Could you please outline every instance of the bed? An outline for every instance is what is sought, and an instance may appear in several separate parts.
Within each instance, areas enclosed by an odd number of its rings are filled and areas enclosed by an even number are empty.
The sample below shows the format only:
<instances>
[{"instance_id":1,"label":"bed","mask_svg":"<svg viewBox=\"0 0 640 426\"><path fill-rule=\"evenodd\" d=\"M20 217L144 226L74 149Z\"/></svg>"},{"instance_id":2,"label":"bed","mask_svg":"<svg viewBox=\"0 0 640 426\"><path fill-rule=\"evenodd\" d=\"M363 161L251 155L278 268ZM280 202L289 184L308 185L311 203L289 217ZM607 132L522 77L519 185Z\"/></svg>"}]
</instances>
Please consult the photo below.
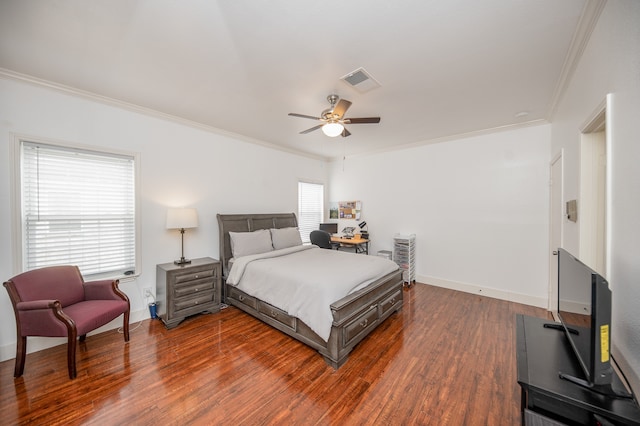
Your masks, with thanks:
<instances>
[{"instance_id":1,"label":"bed","mask_svg":"<svg viewBox=\"0 0 640 426\"><path fill-rule=\"evenodd\" d=\"M374 280L365 286L330 304L331 321L327 339L323 339L313 328L300 319L275 306L279 303L269 303L262 299L251 295L239 286L227 283L233 259L230 232L237 238L238 233L247 233L262 230L296 228L298 224L294 213L279 213L277 214L218 214L220 254L223 271L224 288L223 297L226 304L234 306L307 345L317 350L331 367L337 369L344 364L353 348L386 319L394 313L400 311L403 305L403 283L401 269L394 270ZM356 262L364 255L344 254ZM314 250L325 251L314 247L310 251Z\"/></svg>"}]
</instances>

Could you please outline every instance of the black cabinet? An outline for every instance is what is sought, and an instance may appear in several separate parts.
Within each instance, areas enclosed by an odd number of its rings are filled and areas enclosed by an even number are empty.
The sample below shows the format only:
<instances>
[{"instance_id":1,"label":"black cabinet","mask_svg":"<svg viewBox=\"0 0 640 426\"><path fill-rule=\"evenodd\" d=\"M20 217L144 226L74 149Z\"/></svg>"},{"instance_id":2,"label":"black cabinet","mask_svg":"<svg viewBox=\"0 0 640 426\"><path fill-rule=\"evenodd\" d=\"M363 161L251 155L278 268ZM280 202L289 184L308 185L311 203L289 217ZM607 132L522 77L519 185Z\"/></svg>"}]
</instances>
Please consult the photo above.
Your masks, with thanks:
<instances>
[{"instance_id":1,"label":"black cabinet","mask_svg":"<svg viewBox=\"0 0 640 426\"><path fill-rule=\"evenodd\" d=\"M545 328L544 324L552 321L517 314L517 364L518 382L521 387L521 404L523 424L550 424L585 425L640 425L640 409L634 400L603 395L560 378L559 371L578 377L582 376L581 370L563 331L551 328ZM614 374L613 390L624 391L624 387L618 376Z\"/></svg>"}]
</instances>

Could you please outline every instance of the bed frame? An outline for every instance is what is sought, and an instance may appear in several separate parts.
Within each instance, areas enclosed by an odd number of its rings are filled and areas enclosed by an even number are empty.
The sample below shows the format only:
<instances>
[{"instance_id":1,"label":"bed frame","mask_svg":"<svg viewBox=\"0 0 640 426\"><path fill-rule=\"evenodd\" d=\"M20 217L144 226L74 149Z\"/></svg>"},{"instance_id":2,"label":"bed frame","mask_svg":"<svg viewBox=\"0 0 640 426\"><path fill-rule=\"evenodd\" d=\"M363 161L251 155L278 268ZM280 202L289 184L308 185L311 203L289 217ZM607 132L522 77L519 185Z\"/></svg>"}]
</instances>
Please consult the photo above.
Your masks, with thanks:
<instances>
[{"instance_id":1,"label":"bed frame","mask_svg":"<svg viewBox=\"0 0 640 426\"><path fill-rule=\"evenodd\" d=\"M324 341L302 321L263 301L255 298L230 285L224 284L224 298L226 303L236 307L317 350L329 365L336 369L344 364L353 348L387 318L395 312L400 311L403 305L403 282L401 269L379 279L366 287L331 304L333 323L328 343ZM232 256L231 252L229 232L249 232L261 229L297 227L298 223L294 212L281 214L218 214L220 254L223 271L223 279L226 283L229 269L229 260Z\"/></svg>"}]
</instances>

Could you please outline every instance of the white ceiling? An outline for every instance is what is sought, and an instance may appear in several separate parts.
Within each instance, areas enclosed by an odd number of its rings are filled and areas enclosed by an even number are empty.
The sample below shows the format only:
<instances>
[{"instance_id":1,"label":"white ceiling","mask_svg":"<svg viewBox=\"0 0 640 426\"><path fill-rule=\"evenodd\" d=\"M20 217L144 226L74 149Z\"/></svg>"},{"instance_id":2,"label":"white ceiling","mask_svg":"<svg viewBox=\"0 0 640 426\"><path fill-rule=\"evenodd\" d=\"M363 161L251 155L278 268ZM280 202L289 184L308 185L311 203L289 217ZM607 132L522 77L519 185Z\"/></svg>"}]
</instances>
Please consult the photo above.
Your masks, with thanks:
<instances>
[{"instance_id":1,"label":"white ceiling","mask_svg":"<svg viewBox=\"0 0 640 426\"><path fill-rule=\"evenodd\" d=\"M579 43L581 15L588 12L588 0L257 0L91 0L0 0L0 67L3 75L29 76L160 112L286 149L324 157L341 157L391 149L550 118L568 71L576 59L575 46ZM354 103L346 115L353 117L381 116L381 124L349 124L350 137L327 138L320 130L302 136L299 132L317 124L311 120L287 116L290 111L315 116L329 106L325 98L332 92ZM382 86L362 94L339 79L363 66Z\"/></svg>"}]
</instances>

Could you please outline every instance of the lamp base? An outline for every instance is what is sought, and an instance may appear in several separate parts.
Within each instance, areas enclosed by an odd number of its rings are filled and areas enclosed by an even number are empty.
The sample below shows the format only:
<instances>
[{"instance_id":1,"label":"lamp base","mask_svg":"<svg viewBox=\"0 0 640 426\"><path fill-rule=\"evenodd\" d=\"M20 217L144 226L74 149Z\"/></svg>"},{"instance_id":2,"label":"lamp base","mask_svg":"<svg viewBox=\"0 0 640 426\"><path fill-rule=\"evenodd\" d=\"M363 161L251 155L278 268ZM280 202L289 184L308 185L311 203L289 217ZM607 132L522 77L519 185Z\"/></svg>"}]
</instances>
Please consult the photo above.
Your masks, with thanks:
<instances>
[{"instance_id":1,"label":"lamp base","mask_svg":"<svg viewBox=\"0 0 640 426\"><path fill-rule=\"evenodd\" d=\"M180 258L182 259L176 260L175 259L174 264L179 265L191 264L191 260L187 259L186 259L183 257Z\"/></svg>"}]
</instances>

